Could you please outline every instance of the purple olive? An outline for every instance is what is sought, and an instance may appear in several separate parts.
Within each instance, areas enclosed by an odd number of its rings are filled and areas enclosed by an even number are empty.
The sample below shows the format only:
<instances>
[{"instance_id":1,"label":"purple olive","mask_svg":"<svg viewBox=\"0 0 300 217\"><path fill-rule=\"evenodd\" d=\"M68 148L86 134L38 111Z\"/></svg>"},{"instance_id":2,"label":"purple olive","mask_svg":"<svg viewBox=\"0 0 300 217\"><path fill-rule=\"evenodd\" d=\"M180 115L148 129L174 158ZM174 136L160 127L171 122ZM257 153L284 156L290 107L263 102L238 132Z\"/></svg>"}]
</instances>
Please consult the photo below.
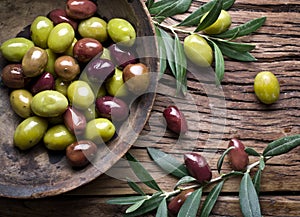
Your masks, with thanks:
<instances>
[{"instance_id":1,"label":"purple olive","mask_svg":"<svg viewBox=\"0 0 300 217\"><path fill-rule=\"evenodd\" d=\"M246 168L249 163L249 157L247 153L244 151L245 147L241 141L235 138L234 138L232 139L231 139L228 145L228 149L230 147L234 147L234 149L230 150L228 154L230 164L233 170L242 171L246 169Z\"/></svg>"},{"instance_id":2,"label":"purple olive","mask_svg":"<svg viewBox=\"0 0 300 217\"><path fill-rule=\"evenodd\" d=\"M132 51L127 51L129 50L122 49L115 44L114 44L110 46L109 49L111 56L112 60L115 64L121 68L123 68L129 64L137 63L137 59L135 55L134 55Z\"/></svg>"},{"instance_id":3,"label":"purple olive","mask_svg":"<svg viewBox=\"0 0 300 217\"><path fill-rule=\"evenodd\" d=\"M73 143L66 148L66 156L68 161L71 166L76 167L83 167L90 163L91 160L96 156L97 150L98 149L96 144L91 141L87 140L82 140Z\"/></svg>"},{"instance_id":4,"label":"purple olive","mask_svg":"<svg viewBox=\"0 0 300 217\"><path fill-rule=\"evenodd\" d=\"M63 116L64 122L66 126L73 134L80 135L84 133L85 132L86 124L86 119L84 115L85 114L83 114L74 108L70 107L68 107Z\"/></svg>"},{"instance_id":5,"label":"purple olive","mask_svg":"<svg viewBox=\"0 0 300 217\"><path fill-rule=\"evenodd\" d=\"M188 197L189 196L193 193L194 189L189 189L184 191L183 191L178 194L178 195L171 199L171 200L168 205L168 208L169 212L175 216L177 216L178 213L183 204Z\"/></svg>"},{"instance_id":6,"label":"purple olive","mask_svg":"<svg viewBox=\"0 0 300 217\"><path fill-rule=\"evenodd\" d=\"M38 93L39 92L46 90L54 90L55 80L52 74L48 72L44 72L38 79L31 87L31 93L34 95Z\"/></svg>"},{"instance_id":7,"label":"purple olive","mask_svg":"<svg viewBox=\"0 0 300 217\"><path fill-rule=\"evenodd\" d=\"M122 100L115 97L109 96L103 96L105 97L101 97L96 100L96 108L100 116L113 120L118 121L122 121L126 119L128 117L129 111L128 105Z\"/></svg>"},{"instance_id":8,"label":"purple olive","mask_svg":"<svg viewBox=\"0 0 300 217\"><path fill-rule=\"evenodd\" d=\"M185 133L187 132L188 128L186 119L184 115L177 107L172 105L173 106L169 106L163 111L163 115L166 121L167 125L168 128L172 131L178 134Z\"/></svg>"},{"instance_id":9,"label":"purple olive","mask_svg":"<svg viewBox=\"0 0 300 217\"><path fill-rule=\"evenodd\" d=\"M88 64L86 68L86 72L88 79L92 82L102 82L109 78L113 76L115 71L115 67L112 61L105 59L96 58L91 61Z\"/></svg>"},{"instance_id":10,"label":"purple olive","mask_svg":"<svg viewBox=\"0 0 300 217\"><path fill-rule=\"evenodd\" d=\"M73 50L73 55L78 61L83 62L88 62L98 54L103 51L103 47L101 43L95 39L91 38L82 38L75 43Z\"/></svg>"},{"instance_id":11,"label":"purple olive","mask_svg":"<svg viewBox=\"0 0 300 217\"><path fill-rule=\"evenodd\" d=\"M22 66L21 64L7 64L2 70L1 77L3 82L5 86L15 89L24 88L28 83L30 79L24 76Z\"/></svg>"},{"instance_id":12,"label":"purple olive","mask_svg":"<svg viewBox=\"0 0 300 217\"><path fill-rule=\"evenodd\" d=\"M76 32L78 25L78 23L72 19L68 17L68 16L65 10L63 9L55 9L51 11L50 12L48 15L49 19L51 19L52 20L54 25L65 22L70 24Z\"/></svg>"},{"instance_id":13,"label":"purple olive","mask_svg":"<svg viewBox=\"0 0 300 217\"><path fill-rule=\"evenodd\" d=\"M91 1L87 0L68 0L66 4L66 12L68 16L74 19L82 20L91 17L96 13L97 9L97 5Z\"/></svg>"},{"instance_id":14,"label":"purple olive","mask_svg":"<svg viewBox=\"0 0 300 217\"><path fill-rule=\"evenodd\" d=\"M208 182L210 181L212 177L212 173L210 167L207 162L205 158L201 155L196 153L188 153L184 155L184 161L187 169L191 176L195 178L198 182L203 183Z\"/></svg>"}]
</instances>

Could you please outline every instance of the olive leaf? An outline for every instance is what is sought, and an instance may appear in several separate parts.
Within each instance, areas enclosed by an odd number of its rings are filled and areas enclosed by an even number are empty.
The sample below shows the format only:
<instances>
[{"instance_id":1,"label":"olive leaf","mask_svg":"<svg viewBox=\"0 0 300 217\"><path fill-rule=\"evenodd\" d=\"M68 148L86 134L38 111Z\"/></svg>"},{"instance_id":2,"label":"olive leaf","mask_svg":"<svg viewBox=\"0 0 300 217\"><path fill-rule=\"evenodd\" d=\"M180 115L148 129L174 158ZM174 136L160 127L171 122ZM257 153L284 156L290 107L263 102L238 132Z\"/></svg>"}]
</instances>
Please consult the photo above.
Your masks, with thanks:
<instances>
[{"instance_id":1,"label":"olive leaf","mask_svg":"<svg viewBox=\"0 0 300 217\"><path fill-rule=\"evenodd\" d=\"M136 175L140 180L141 181L149 187L155 190L160 191L162 191L161 190L156 182L153 178L148 172L140 163L141 162L137 161L129 152L127 154L126 152L126 157L129 162L130 165Z\"/></svg>"},{"instance_id":2,"label":"olive leaf","mask_svg":"<svg viewBox=\"0 0 300 217\"><path fill-rule=\"evenodd\" d=\"M126 209L125 213L130 213L136 211L140 206L141 208L142 204L147 200L145 199L138 201Z\"/></svg>"},{"instance_id":3,"label":"olive leaf","mask_svg":"<svg viewBox=\"0 0 300 217\"><path fill-rule=\"evenodd\" d=\"M280 155L286 153L300 145L300 134L296 134L298 135L294 135L281 138L270 143L268 145L263 152L263 157L272 156Z\"/></svg>"},{"instance_id":4,"label":"olive leaf","mask_svg":"<svg viewBox=\"0 0 300 217\"><path fill-rule=\"evenodd\" d=\"M217 44L211 40L209 41L213 44L214 50L215 66L216 80L216 84L218 87L221 83L221 82L223 79L225 71L225 67L224 58L222 53L220 49Z\"/></svg>"},{"instance_id":5,"label":"olive leaf","mask_svg":"<svg viewBox=\"0 0 300 217\"><path fill-rule=\"evenodd\" d=\"M139 208L134 211L130 213L127 213L123 216L126 217L131 217L140 216L151 211L156 209L160 204L164 197L161 196L161 191L159 194L155 194L149 199L148 199L145 201L143 203Z\"/></svg>"},{"instance_id":6,"label":"olive leaf","mask_svg":"<svg viewBox=\"0 0 300 217\"><path fill-rule=\"evenodd\" d=\"M140 201L145 200L150 198L150 196L144 195L140 196L135 196L123 197L111 199L107 201L108 204L121 205L129 205L134 204Z\"/></svg>"},{"instance_id":7,"label":"olive leaf","mask_svg":"<svg viewBox=\"0 0 300 217\"><path fill-rule=\"evenodd\" d=\"M215 0L215 1L211 9L203 20L198 26L195 31L196 32L200 31L206 28L215 22L218 18L222 9L223 4L222 1L223 0Z\"/></svg>"},{"instance_id":8,"label":"olive leaf","mask_svg":"<svg viewBox=\"0 0 300 217\"><path fill-rule=\"evenodd\" d=\"M265 161L264 157L261 157L259 161L259 168L260 170L264 170L265 166Z\"/></svg>"},{"instance_id":9,"label":"olive leaf","mask_svg":"<svg viewBox=\"0 0 300 217\"><path fill-rule=\"evenodd\" d=\"M225 157L228 153L230 150L234 149L234 146L230 146L232 147L227 148L222 154L218 160L217 163L217 167L218 173L220 173L223 162Z\"/></svg>"},{"instance_id":10,"label":"olive leaf","mask_svg":"<svg viewBox=\"0 0 300 217\"><path fill-rule=\"evenodd\" d=\"M174 2L173 3L168 5L168 6L161 10L157 13L156 14L155 18L158 22L162 22L164 19L164 18L172 16L177 14L181 14L185 12L190 8L192 1L193 0L178 0ZM169 0L167 0L170 2L173 2ZM153 6L155 6L154 4Z\"/></svg>"},{"instance_id":11,"label":"olive leaf","mask_svg":"<svg viewBox=\"0 0 300 217\"><path fill-rule=\"evenodd\" d=\"M245 43L241 43L229 41L221 40L217 40L217 43L220 44L221 44L237 51L243 52L247 52L252 50L256 47L255 46L254 44Z\"/></svg>"},{"instance_id":12,"label":"olive leaf","mask_svg":"<svg viewBox=\"0 0 300 217\"><path fill-rule=\"evenodd\" d=\"M136 192L142 195L146 195L140 187L134 182L128 178L127 177L127 182L130 187Z\"/></svg>"},{"instance_id":13,"label":"olive leaf","mask_svg":"<svg viewBox=\"0 0 300 217\"><path fill-rule=\"evenodd\" d=\"M155 26L156 36L158 45L158 49L160 64L160 79L166 70L167 66L166 54L166 50L163 40L161 36L161 33L157 26Z\"/></svg>"},{"instance_id":14,"label":"olive leaf","mask_svg":"<svg viewBox=\"0 0 300 217\"><path fill-rule=\"evenodd\" d=\"M206 198L203 204L203 206L200 217L208 217L214 206L217 201L219 195L221 191L225 181L223 180L217 184L210 192Z\"/></svg>"},{"instance_id":15,"label":"olive leaf","mask_svg":"<svg viewBox=\"0 0 300 217\"><path fill-rule=\"evenodd\" d=\"M258 196L260 191L260 186L261 178L262 170L259 168L255 174L252 180L254 186L257 194Z\"/></svg>"},{"instance_id":16,"label":"olive leaf","mask_svg":"<svg viewBox=\"0 0 300 217\"><path fill-rule=\"evenodd\" d=\"M179 38L177 34L175 34L174 45L174 56L176 75L177 89L177 93L181 92L179 91L181 90L183 94L185 94L187 90L187 78L186 74L187 68L187 60L185 55L183 46L181 43Z\"/></svg>"},{"instance_id":17,"label":"olive leaf","mask_svg":"<svg viewBox=\"0 0 300 217\"><path fill-rule=\"evenodd\" d=\"M147 0L146 3L145 3L148 9L151 8L154 2L154 0Z\"/></svg>"},{"instance_id":18,"label":"olive leaf","mask_svg":"<svg viewBox=\"0 0 300 217\"><path fill-rule=\"evenodd\" d=\"M196 217L197 211L200 205L202 193L202 188L200 188L196 190L190 195L189 195L185 201L180 209L178 214L177 217L185 217L187 216L192 217Z\"/></svg>"},{"instance_id":19,"label":"olive leaf","mask_svg":"<svg viewBox=\"0 0 300 217\"><path fill-rule=\"evenodd\" d=\"M232 176L239 176L244 175L244 173L239 171L231 171L230 173L224 174L222 176L223 179L228 178Z\"/></svg>"},{"instance_id":20,"label":"olive leaf","mask_svg":"<svg viewBox=\"0 0 300 217\"><path fill-rule=\"evenodd\" d=\"M248 147L247 146L244 150L246 153L252 156L260 156L260 154L252 148Z\"/></svg>"},{"instance_id":21,"label":"olive leaf","mask_svg":"<svg viewBox=\"0 0 300 217\"><path fill-rule=\"evenodd\" d=\"M199 25L200 20L204 14L205 15L208 11L210 11L215 2L215 0L206 3L200 7L187 17L180 23L179 22L178 26L195 26ZM234 4L235 0L223 0L223 4L222 9L226 10L228 9Z\"/></svg>"},{"instance_id":22,"label":"olive leaf","mask_svg":"<svg viewBox=\"0 0 300 217\"><path fill-rule=\"evenodd\" d=\"M239 192L240 205L243 215L249 217L261 217L261 213L259 201L256 191L250 176L248 172L246 172L243 177L241 181Z\"/></svg>"},{"instance_id":23,"label":"olive leaf","mask_svg":"<svg viewBox=\"0 0 300 217\"><path fill-rule=\"evenodd\" d=\"M157 149L148 147L147 150L149 154L156 164L162 168L162 169L168 173L169 173L176 177L181 178L189 175L187 170L186 167L173 156Z\"/></svg>"},{"instance_id":24,"label":"olive leaf","mask_svg":"<svg viewBox=\"0 0 300 217\"><path fill-rule=\"evenodd\" d=\"M168 210L167 205L166 198L163 198L163 199L159 205L157 210L156 215L155 217L167 217L168 215Z\"/></svg>"},{"instance_id":25,"label":"olive leaf","mask_svg":"<svg viewBox=\"0 0 300 217\"><path fill-rule=\"evenodd\" d=\"M159 0L161 1L154 2L149 9L149 7L148 7L150 14L156 15L157 14L161 11L165 9L166 8L167 8L176 2L178 0Z\"/></svg>"},{"instance_id":26,"label":"olive leaf","mask_svg":"<svg viewBox=\"0 0 300 217\"><path fill-rule=\"evenodd\" d=\"M261 17L249 21L234 28L228 30L223 33L215 35L214 36L218 38L231 38L231 39L243 36L248 35L255 31L259 28L265 23L266 19L266 17Z\"/></svg>"},{"instance_id":27,"label":"olive leaf","mask_svg":"<svg viewBox=\"0 0 300 217\"><path fill-rule=\"evenodd\" d=\"M190 183L195 181L197 180L193 177L189 176L185 176L183 177L176 183L174 188L176 188L181 185L184 184Z\"/></svg>"}]
</instances>

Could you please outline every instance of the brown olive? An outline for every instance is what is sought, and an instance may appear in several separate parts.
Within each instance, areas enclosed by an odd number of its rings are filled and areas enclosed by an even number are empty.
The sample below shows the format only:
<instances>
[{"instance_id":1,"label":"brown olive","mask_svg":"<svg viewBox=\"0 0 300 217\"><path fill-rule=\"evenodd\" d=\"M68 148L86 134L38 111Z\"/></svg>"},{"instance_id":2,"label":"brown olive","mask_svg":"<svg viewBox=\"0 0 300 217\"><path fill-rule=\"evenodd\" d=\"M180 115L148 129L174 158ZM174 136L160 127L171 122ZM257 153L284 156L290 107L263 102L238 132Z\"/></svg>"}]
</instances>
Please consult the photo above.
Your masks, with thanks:
<instances>
[{"instance_id":1,"label":"brown olive","mask_svg":"<svg viewBox=\"0 0 300 217\"><path fill-rule=\"evenodd\" d=\"M123 73L123 77L125 84L129 90L133 93L137 94L141 94L145 92L147 89L150 83L150 79L149 70L147 66L142 63L137 63L135 64L129 64L124 68Z\"/></svg>"},{"instance_id":2,"label":"brown olive","mask_svg":"<svg viewBox=\"0 0 300 217\"><path fill-rule=\"evenodd\" d=\"M203 183L208 182L210 181L212 177L212 173L210 167L207 162L205 158L201 155L196 153L188 153L184 155L184 161L187 169L191 176L195 178L198 182Z\"/></svg>"},{"instance_id":3,"label":"brown olive","mask_svg":"<svg viewBox=\"0 0 300 217\"><path fill-rule=\"evenodd\" d=\"M18 89L20 88L24 88L29 81L30 79L24 76L26 75L23 74L22 65L20 64L7 64L2 70L1 76L3 84L6 86L10 88Z\"/></svg>"},{"instance_id":4,"label":"brown olive","mask_svg":"<svg viewBox=\"0 0 300 217\"><path fill-rule=\"evenodd\" d=\"M64 122L69 131L73 133L73 134L80 135L84 133L85 132L86 124L86 119L84 115L79 111L72 107L68 107L66 111L63 116L64 120Z\"/></svg>"},{"instance_id":5,"label":"brown olive","mask_svg":"<svg viewBox=\"0 0 300 217\"><path fill-rule=\"evenodd\" d=\"M126 119L128 117L129 111L128 105L122 100L115 97L109 96L105 96L103 97L99 97L96 101L96 108L100 116L111 119L112 120L118 121L122 121Z\"/></svg>"},{"instance_id":6,"label":"brown olive","mask_svg":"<svg viewBox=\"0 0 300 217\"><path fill-rule=\"evenodd\" d=\"M25 54L22 60L22 66L23 72L26 77L34 77L42 74L47 64L48 60L48 56L45 50L41 48L35 46L35 47L30 48Z\"/></svg>"},{"instance_id":7,"label":"brown olive","mask_svg":"<svg viewBox=\"0 0 300 217\"><path fill-rule=\"evenodd\" d=\"M70 24L73 28L75 30L77 30L78 24L77 22L70 18L68 16L65 10L63 9L55 9L51 11L50 12L48 15L49 18L53 21L54 25L65 22Z\"/></svg>"},{"instance_id":8,"label":"brown olive","mask_svg":"<svg viewBox=\"0 0 300 217\"><path fill-rule=\"evenodd\" d=\"M83 62L88 62L98 54L103 51L103 48L101 43L95 39L91 38L82 38L75 43L73 50L73 55L78 61Z\"/></svg>"},{"instance_id":9,"label":"brown olive","mask_svg":"<svg viewBox=\"0 0 300 217\"><path fill-rule=\"evenodd\" d=\"M234 138L232 139L231 139L228 145L228 149L230 147L234 147L233 149L229 151L228 155L230 164L233 170L241 171L245 170L249 162L249 157L247 153L244 151L245 147L243 143L239 140L235 138Z\"/></svg>"},{"instance_id":10,"label":"brown olive","mask_svg":"<svg viewBox=\"0 0 300 217\"><path fill-rule=\"evenodd\" d=\"M163 115L166 121L167 125L168 128L172 131L178 134L185 133L187 132L188 128L186 119L184 115L176 106L172 105L173 106L169 106L163 111Z\"/></svg>"},{"instance_id":11,"label":"brown olive","mask_svg":"<svg viewBox=\"0 0 300 217\"><path fill-rule=\"evenodd\" d=\"M42 74L38 79L31 87L31 93L35 95L36 94L44 90L53 90L54 88L55 81L53 75L51 73L47 72L46 72Z\"/></svg>"},{"instance_id":12,"label":"brown olive","mask_svg":"<svg viewBox=\"0 0 300 217\"><path fill-rule=\"evenodd\" d=\"M189 189L181 192L176 196L173 198L171 200L168 205L168 209L170 213L176 216L178 213L183 204L188 197L189 196L193 193L194 189Z\"/></svg>"},{"instance_id":13,"label":"brown olive","mask_svg":"<svg viewBox=\"0 0 300 217\"><path fill-rule=\"evenodd\" d=\"M110 55L113 61L118 67L122 69L128 65L129 64L137 63L137 59L135 56L133 51L129 50L131 48L124 49L119 46L118 46L115 44L114 44L109 47Z\"/></svg>"},{"instance_id":14,"label":"brown olive","mask_svg":"<svg viewBox=\"0 0 300 217\"><path fill-rule=\"evenodd\" d=\"M66 12L69 17L80 20L86 19L93 16L97 10L97 6L92 1L86 0L68 0L66 4Z\"/></svg>"},{"instance_id":15,"label":"brown olive","mask_svg":"<svg viewBox=\"0 0 300 217\"><path fill-rule=\"evenodd\" d=\"M71 81L76 78L76 77L80 72L80 67L76 60L73 57L69 56L62 56L58 58L57 58L55 62L55 71L58 76L62 78L63 81Z\"/></svg>"},{"instance_id":16,"label":"brown olive","mask_svg":"<svg viewBox=\"0 0 300 217\"><path fill-rule=\"evenodd\" d=\"M81 167L85 166L90 163L90 162L95 156L97 152L97 145L91 141L87 140L82 140L73 143L66 148L66 155L67 159L71 166L76 167Z\"/></svg>"}]
</instances>

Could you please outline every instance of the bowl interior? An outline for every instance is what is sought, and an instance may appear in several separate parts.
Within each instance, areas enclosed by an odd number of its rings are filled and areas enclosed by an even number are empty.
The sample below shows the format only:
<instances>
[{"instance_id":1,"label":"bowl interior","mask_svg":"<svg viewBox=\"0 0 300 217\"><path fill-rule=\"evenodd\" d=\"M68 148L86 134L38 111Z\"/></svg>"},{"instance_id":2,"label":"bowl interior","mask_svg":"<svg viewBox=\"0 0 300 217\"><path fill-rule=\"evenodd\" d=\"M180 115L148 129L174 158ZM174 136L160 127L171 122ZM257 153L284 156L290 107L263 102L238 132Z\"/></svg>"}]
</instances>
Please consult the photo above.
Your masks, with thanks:
<instances>
[{"instance_id":1,"label":"bowl interior","mask_svg":"<svg viewBox=\"0 0 300 217\"><path fill-rule=\"evenodd\" d=\"M157 62L155 58L150 58L149 55L141 60L150 68L151 76L151 83L150 88L152 91L141 96L131 105L130 116L126 122L121 126L116 137L99 151L92 164L80 170L75 170L70 167L66 161L64 153L51 153L41 144L25 152L21 151L14 147L13 142L13 138L14 130L21 120L12 110L9 103L9 94L10 90L2 85L0 87L0 163L2 166L0 173L0 196L15 198L36 198L60 194L76 188L91 181L106 171L120 159L129 149L135 141L146 123L154 101L157 76ZM0 41L1 43L8 39L16 36L25 27L31 23L36 16L41 15L47 15L52 9L65 7L65 1L57 0L45 0L47 1L33 0L30 1L18 0L13 1L5 0L0 1L0 18L3 22L1 24ZM98 14L105 19L110 19L114 17L119 17L124 18L131 22L136 29L138 37L154 35L154 31L144 6L140 1L112 0L98 0ZM139 43L137 49L142 51L149 50L156 53L156 45L155 40L151 40L146 43ZM4 59L0 55L0 71L6 63Z\"/></svg>"}]
</instances>

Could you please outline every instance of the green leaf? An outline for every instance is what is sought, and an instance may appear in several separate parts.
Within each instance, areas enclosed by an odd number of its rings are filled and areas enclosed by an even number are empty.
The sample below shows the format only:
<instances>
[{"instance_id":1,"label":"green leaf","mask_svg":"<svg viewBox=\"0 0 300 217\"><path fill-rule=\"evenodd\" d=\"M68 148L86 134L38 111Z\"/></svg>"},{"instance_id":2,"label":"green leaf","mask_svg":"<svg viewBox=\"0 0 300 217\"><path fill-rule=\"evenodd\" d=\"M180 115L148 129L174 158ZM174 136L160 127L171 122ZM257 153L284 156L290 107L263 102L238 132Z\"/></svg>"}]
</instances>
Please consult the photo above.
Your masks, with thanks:
<instances>
[{"instance_id":1,"label":"green leaf","mask_svg":"<svg viewBox=\"0 0 300 217\"><path fill-rule=\"evenodd\" d=\"M211 9L203 20L198 26L195 31L196 32L200 31L206 28L214 23L218 18L222 9L222 0L216 0L213 5Z\"/></svg>"},{"instance_id":2,"label":"green leaf","mask_svg":"<svg viewBox=\"0 0 300 217\"><path fill-rule=\"evenodd\" d=\"M223 44L221 45L227 46L227 47L237 51L243 52L247 52L253 50L255 47L255 45L247 43L240 43L228 41L222 40L223 41L218 40L218 44Z\"/></svg>"},{"instance_id":3,"label":"green leaf","mask_svg":"<svg viewBox=\"0 0 300 217\"><path fill-rule=\"evenodd\" d=\"M127 177L127 182L130 187L136 192L142 195L146 195L140 187L134 182L128 178Z\"/></svg>"},{"instance_id":4,"label":"green leaf","mask_svg":"<svg viewBox=\"0 0 300 217\"><path fill-rule=\"evenodd\" d=\"M247 146L244 150L246 153L252 156L259 156L261 155L252 148L248 147Z\"/></svg>"},{"instance_id":5,"label":"green leaf","mask_svg":"<svg viewBox=\"0 0 300 217\"><path fill-rule=\"evenodd\" d=\"M123 216L125 217L131 217L140 216L151 211L155 209L159 206L161 202L164 198L159 194L155 195L153 195L150 199L146 200L137 210L133 211L135 212L127 213Z\"/></svg>"},{"instance_id":6,"label":"green leaf","mask_svg":"<svg viewBox=\"0 0 300 217\"><path fill-rule=\"evenodd\" d=\"M126 209L125 213L130 213L135 211L142 206L142 204L147 200L145 199L143 200L141 200L132 205Z\"/></svg>"},{"instance_id":7,"label":"green leaf","mask_svg":"<svg viewBox=\"0 0 300 217\"><path fill-rule=\"evenodd\" d=\"M219 195L222 189L224 183L224 179L223 181L219 182L210 192L206 198L204 202L200 217L208 217L214 206L217 201Z\"/></svg>"},{"instance_id":8,"label":"green leaf","mask_svg":"<svg viewBox=\"0 0 300 217\"><path fill-rule=\"evenodd\" d=\"M259 201L256 191L250 176L249 173L245 173L241 181L239 193L240 204L241 210L244 216L249 217L260 217L262 216L261 213Z\"/></svg>"},{"instance_id":9,"label":"green leaf","mask_svg":"<svg viewBox=\"0 0 300 217\"><path fill-rule=\"evenodd\" d=\"M241 52L243 51L233 50L235 49L231 47L226 44L221 42L216 42L215 40L215 42L219 47L223 55L224 55L232 59L233 59L246 62L256 61L257 59L250 54L249 52Z\"/></svg>"},{"instance_id":10,"label":"green leaf","mask_svg":"<svg viewBox=\"0 0 300 217\"><path fill-rule=\"evenodd\" d=\"M228 153L230 150L234 149L234 147L232 146L228 148L222 153L222 154L218 160L217 165L217 169L219 174L220 173L223 162L225 157Z\"/></svg>"},{"instance_id":11,"label":"green leaf","mask_svg":"<svg viewBox=\"0 0 300 217\"><path fill-rule=\"evenodd\" d=\"M169 173L176 177L181 178L189 175L187 170L184 165L180 162L173 156L157 149L153 148L147 148L149 154L156 164L162 168L162 169L168 173Z\"/></svg>"},{"instance_id":12,"label":"green leaf","mask_svg":"<svg viewBox=\"0 0 300 217\"><path fill-rule=\"evenodd\" d=\"M162 191L161 190L154 179L153 178L148 172L130 153L126 153L126 157L129 162L130 165L137 177L145 184L149 187L155 190L160 191Z\"/></svg>"},{"instance_id":13,"label":"green leaf","mask_svg":"<svg viewBox=\"0 0 300 217\"><path fill-rule=\"evenodd\" d=\"M264 170L265 166L265 161L264 157L261 157L259 163L259 168L260 170Z\"/></svg>"},{"instance_id":14,"label":"green leaf","mask_svg":"<svg viewBox=\"0 0 300 217\"><path fill-rule=\"evenodd\" d=\"M166 198L164 198L159 205L157 210L156 217L167 217L168 215L168 210L167 205Z\"/></svg>"},{"instance_id":15,"label":"green leaf","mask_svg":"<svg viewBox=\"0 0 300 217\"><path fill-rule=\"evenodd\" d=\"M176 71L177 93L181 92L180 91L180 90L185 94L187 90L187 79L186 74L187 62L183 46L180 41L177 34L175 34L174 47L174 55L175 67Z\"/></svg>"},{"instance_id":16,"label":"green leaf","mask_svg":"<svg viewBox=\"0 0 300 217\"><path fill-rule=\"evenodd\" d=\"M185 18L182 22L177 25L179 26L198 26L201 18L204 15L211 10L211 9L215 2L215 0L211 1L208 1L210 2L206 3L193 12L192 14ZM222 9L226 10L230 8L235 1L236 0L224 0L223 3Z\"/></svg>"},{"instance_id":17,"label":"green leaf","mask_svg":"<svg viewBox=\"0 0 300 217\"><path fill-rule=\"evenodd\" d=\"M257 193L258 196L260 191L260 186L261 178L262 170L258 169L254 176L252 180L254 186Z\"/></svg>"},{"instance_id":18,"label":"green leaf","mask_svg":"<svg viewBox=\"0 0 300 217\"><path fill-rule=\"evenodd\" d=\"M263 156L275 156L280 155L286 153L299 146L300 144L300 134L296 134L298 135L294 135L281 138L270 143L268 145L265 149L263 153Z\"/></svg>"},{"instance_id":19,"label":"green leaf","mask_svg":"<svg viewBox=\"0 0 300 217\"><path fill-rule=\"evenodd\" d=\"M181 14L185 12L189 9L192 2L192 0L178 0L174 2L161 10L157 13L156 14L157 17L169 17L174 15ZM160 23L163 19L159 19ZM170 2L172 2L171 0Z\"/></svg>"},{"instance_id":20,"label":"green leaf","mask_svg":"<svg viewBox=\"0 0 300 217\"><path fill-rule=\"evenodd\" d=\"M235 38L243 36L248 35L260 28L265 22L266 21L266 17L260 17L262 18L257 18L249 21L245 23L234 28L230 29L223 33L216 35L215 36L215 37L220 38Z\"/></svg>"},{"instance_id":21,"label":"green leaf","mask_svg":"<svg viewBox=\"0 0 300 217\"><path fill-rule=\"evenodd\" d=\"M158 45L159 51L158 49L159 54L160 64L160 79L166 70L167 66L166 50L163 39L162 39L160 30L159 29L156 25L155 27Z\"/></svg>"},{"instance_id":22,"label":"green leaf","mask_svg":"<svg viewBox=\"0 0 300 217\"><path fill-rule=\"evenodd\" d=\"M133 204L142 200L148 199L150 197L146 195L142 195L144 196L133 196L125 197L115 198L107 201L108 204L121 205L128 205Z\"/></svg>"},{"instance_id":23,"label":"green leaf","mask_svg":"<svg viewBox=\"0 0 300 217\"><path fill-rule=\"evenodd\" d=\"M152 4L150 8L149 9L150 14L156 15L157 14L161 11L170 6L176 2L176 0L162 0L158 1Z\"/></svg>"},{"instance_id":24,"label":"green leaf","mask_svg":"<svg viewBox=\"0 0 300 217\"><path fill-rule=\"evenodd\" d=\"M222 175L223 179L228 178L232 176L240 176L245 174L243 172L235 171L230 171L232 172Z\"/></svg>"},{"instance_id":25,"label":"green leaf","mask_svg":"<svg viewBox=\"0 0 300 217\"><path fill-rule=\"evenodd\" d=\"M180 185L196 181L197 180L193 177L189 176L185 176L183 177L176 183L175 188L179 186Z\"/></svg>"},{"instance_id":26,"label":"green leaf","mask_svg":"<svg viewBox=\"0 0 300 217\"><path fill-rule=\"evenodd\" d=\"M225 71L225 67L224 58L222 53L220 49L217 44L211 40L209 41L213 44L214 50L215 67L216 79L216 84L219 85L223 79Z\"/></svg>"},{"instance_id":27,"label":"green leaf","mask_svg":"<svg viewBox=\"0 0 300 217\"><path fill-rule=\"evenodd\" d=\"M154 2L154 0L147 0L145 4L146 4L146 5L149 10L152 6Z\"/></svg>"},{"instance_id":28,"label":"green leaf","mask_svg":"<svg viewBox=\"0 0 300 217\"><path fill-rule=\"evenodd\" d=\"M196 217L198 208L199 208L202 194L202 188L200 188L196 190L189 196L188 196L184 203L180 209L179 213L178 213L177 217Z\"/></svg>"}]
</instances>

